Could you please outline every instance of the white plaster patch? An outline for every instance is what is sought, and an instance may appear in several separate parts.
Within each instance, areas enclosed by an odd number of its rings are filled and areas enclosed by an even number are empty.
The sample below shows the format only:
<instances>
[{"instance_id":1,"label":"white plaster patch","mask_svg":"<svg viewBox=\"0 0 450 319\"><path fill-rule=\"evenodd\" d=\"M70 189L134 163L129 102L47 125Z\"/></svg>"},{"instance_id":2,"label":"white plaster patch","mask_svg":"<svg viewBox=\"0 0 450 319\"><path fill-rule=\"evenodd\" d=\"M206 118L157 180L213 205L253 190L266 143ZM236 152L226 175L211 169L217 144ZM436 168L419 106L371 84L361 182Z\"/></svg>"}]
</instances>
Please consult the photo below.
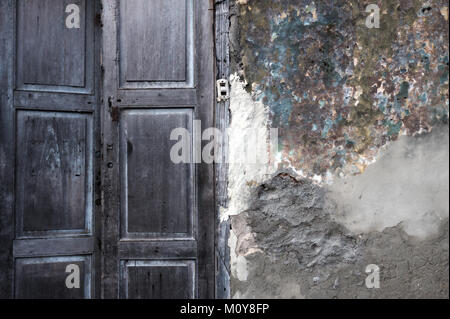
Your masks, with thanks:
<instances>
[{"instance_id":1,"label":"white plaster patch","mask_svg":"<svg viewBox=\"0 0 450 319\"><path fill-rule=\"evenodd\" d=\"M230 100L231 121L229 131L229 155L230 161L228 175L228 191L229 199L228 208L223 210L221 220L227 220L229 216L237 215L248 209L251 189L265 181L276 169L276 164L274 160L272 163L264 163L264 161L253 163L248 163L244 161L233 159L242 158L242 152L251 136L256 132L264 137L259 139L259 143L266 143L265 147L269 151L270 147L269 138L269 113L267 108L260 102L255 102L249 93L244 88L246 83L240 82L238 75L232 75L230 79L231 85ZM271 158L276 158L276 154Z\"/></svg>"},{"instance_id":2,"label":"white plaster patch","mask_svg":"<svg viewBox=\"0 0 450 319\"><path fill-rule=\"evenodd\" d=\"M232 274L234 277L241 281L246 281L248 277L248 267L246 258L243 256L238 256L235 251L235 249L230 249L231 268ZM232 248L237 246L237 239L236 235L232 232L230 232L229 244Z\"/></svg>"},{"instance_id":3,"label":"white plaster patch","mask_svg":"<svg viewBox=\"0 0 450 319\"><path fill-rule=\"evenodd\" d=\"M228 133L229 149L228 194L229 198L228 207L221 210L221 220L227 220L230 216L237 215L248 209L251 197L251 190L266 180L271 174L275 172L276 163L264 163L264 161L253 163L249 163L234 159L242 157L242 152L250 136L256 132L263 133L263 138L259 141L266 144L268 150L270 150L269 135L269 116L268 109L260 102L255 102L249 93L244 89L245 83L241 82L236 74L230 77L231 90L230 95L230 101L231 121ZM241 281L246 281L248 277L247 261L244 255L238 255L237 250L237 238L235 233L231 230L229 240L231 269L233 277ZM258 248L253 248L246 253L251 254L257 252ZM272 158L276 158L277 154L273 154Z\"/></svg>"}]
</instances>

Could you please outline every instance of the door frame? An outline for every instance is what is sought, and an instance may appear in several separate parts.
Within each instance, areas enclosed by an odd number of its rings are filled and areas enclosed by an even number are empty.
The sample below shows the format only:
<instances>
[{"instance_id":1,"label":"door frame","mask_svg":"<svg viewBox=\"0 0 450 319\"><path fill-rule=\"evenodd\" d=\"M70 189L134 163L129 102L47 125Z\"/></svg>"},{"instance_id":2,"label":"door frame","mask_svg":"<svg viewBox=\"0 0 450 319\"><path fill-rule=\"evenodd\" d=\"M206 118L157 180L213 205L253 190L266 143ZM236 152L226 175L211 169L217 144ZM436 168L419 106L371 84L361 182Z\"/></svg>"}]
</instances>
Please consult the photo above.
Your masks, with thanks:
<instances>
[{"instance_id":1,"label":"door frame","mask_svg":"<svg viewBox=\"0 0 450 319\"><path fill-rule=\"evenodd\" d=\"M13 0L0 1L0 44L1 48L0 53L0 182L0 226L0 298L13 298L13 270L14 264L13 259L14 221L14 170L15 134L13 97L14 71L14 62L13 64L14 48L13 44L14 37L13 22L14 24L13 9Z\"/></svg>"},{"instance_id":2,"label":"door frame","mask_svg":"<svg viewBox=\"0 0 450 319\"><path fill-rule=\"evenodd\" d=\"M221 211L228 206L228 137L225 132L229 125L230 121L230 114L229 110L230 104L229 100L215 101L215 126L222 134L219 143L221 150L221 158L220 163L215 163L215 196L216 218L216 242L215 246L216 264L216 299L230 299L231 295L230 282L231 269L230 266L230 249L228 242L231 224L229 220L221 220ZM214 6L215 16L214 20L215 36L215 62L216 80L224 79L229 81L230 73L229 37L230 13L230 0L214 0Z\"/></svg>"}]
</instances>

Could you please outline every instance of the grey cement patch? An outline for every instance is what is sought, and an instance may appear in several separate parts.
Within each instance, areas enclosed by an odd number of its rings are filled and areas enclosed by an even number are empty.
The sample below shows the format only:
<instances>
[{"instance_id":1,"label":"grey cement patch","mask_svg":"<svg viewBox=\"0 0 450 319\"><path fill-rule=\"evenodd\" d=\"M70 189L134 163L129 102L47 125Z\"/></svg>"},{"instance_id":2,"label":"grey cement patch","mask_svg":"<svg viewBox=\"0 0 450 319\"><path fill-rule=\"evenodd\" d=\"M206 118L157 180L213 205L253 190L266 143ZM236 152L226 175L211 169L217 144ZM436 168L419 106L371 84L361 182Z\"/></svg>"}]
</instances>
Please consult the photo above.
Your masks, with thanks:
<instances>
[{"instance_id":1,"label":"grey cement patch","mask_svg":"<svg viewBox=\"0 0 450 319\"><path fill-rule=\"evenodd\" d=\"M440 224L449 217L449 129L446 125L435 127L431 133L415 137L403 136L397 141L389 145L380 160L367 168L364 174L337 181L329 187L327 196L335 205L335 219L355 233L375 231L381 231L387 227L401 225L409 235L422 238L438 233Z\"/></svg>"},{"instance_id":2,"label":"grey cement patch","mask_svg":"<svg viewBox=\"0 0 450 319\"><path fill-rule=\"evenodd\" d=\"M306 179L298 180L288 174L279 174L253 190L248 210L232 218L232 232L236 238L234 254L241 260L238 266L245 268L245 276L231 278L232 297L237 298L448 298L449 286L449 245L448 210L443 209L448 200L448 126L434 129L432 134L406 138L392 144L383 158L364 174L347 180L342 189L335 186L328 188L318 186ZM366 275L365 270L368 264L377 264L380 269L380 289L368 289L365 284ZM341 209L341 207L359 207L352 204L355 200L363 202L370 199L378 204L371 212L369 203L356 223L347 224L348 220L355 221L358 211ZM405 208L389 213L389 209L396 204L395 195L399 196L398 205ZM364 228L365 232L355 232L354 225L378 225ZM366 197L355 196L360 190L365 190ZM384 203L385 210L381 215L377 209ZM380 183L388 176L392 177L388 184ZM370 197L371 187L375 187L377 193ZM427 220L430 215L436 217ZM332 198L339 200L333 203Z\"/></svg>"}]
</instances>

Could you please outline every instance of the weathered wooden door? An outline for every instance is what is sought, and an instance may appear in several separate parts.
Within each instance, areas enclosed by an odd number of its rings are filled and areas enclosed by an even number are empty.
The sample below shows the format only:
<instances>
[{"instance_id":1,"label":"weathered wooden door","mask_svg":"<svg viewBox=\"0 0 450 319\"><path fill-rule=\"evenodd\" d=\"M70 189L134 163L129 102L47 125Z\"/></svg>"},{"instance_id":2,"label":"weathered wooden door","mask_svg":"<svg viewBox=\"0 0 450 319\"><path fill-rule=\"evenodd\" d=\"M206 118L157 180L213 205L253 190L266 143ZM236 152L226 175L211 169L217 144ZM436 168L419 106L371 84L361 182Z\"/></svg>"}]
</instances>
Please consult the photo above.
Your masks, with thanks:
<instances>
[{"instance_id":1,"label":"weathered wooden door","mask_svg":"<svg viewBox=\"0 0 450 319\"><path fill-rule=\"evenodd\" d=\"M95 297L100 268L96 237L98 233L95 226L98 221L95 201L100 198L96 180L98 180L100 147L99 138L99 111L100 39L95 17L100 12L97 1L81 0L18 0L14 1L1 1L1 65L2 77L1 132L2 196L1 219L2 251L1 279L2 295L20 298L86 298ZM77 277L66 285L66 278L72 274Z\"/></svg>"},{"instance_id":2,"label":"weathered wooden door","mask_svg":"<svg viewBox=\"0 0 450 319\"><path fill-rule=\"evenodd\" d=\"M0 296L22 298L214 298L214 248L215 228L213 167L203 163L174 164L170 158L170 149L176 141L170 141L171 130L185 127L190 133L193 153L201 151L201 146L194 139L201 129L195 120L200 120L203 128L213 127L214 88L213 57L213 16L211 0L105 0L101 1L79 0L1 0L0 5L0 178ZM80 271L80 288L66 280L75 268ZM80 21L71 20L68 28L67 19L78 12Z\"/></svg>"},{"instance_id":3,"label":"weathered wooden door","mask_svg":"<svg viewBox=\"0 0 450 319\"><path fill-rule=\"evenodd\" d=\"M210 0L105 0L103 19L104 98L109 104L103 111L104 161L104 213L103 254L104 269L102 287L103 298L209 298L214 297L214 189L212 165L188 163L176 164L171 161L170 150L175 142L170 140L172 130L183 127L189 131L193 153L201 150L193 138L199 134L200 127L194 128L194 120L199 120L204 128L213 127L214 88L213 55L213 8Z\"/></svg>"}]
</instances>

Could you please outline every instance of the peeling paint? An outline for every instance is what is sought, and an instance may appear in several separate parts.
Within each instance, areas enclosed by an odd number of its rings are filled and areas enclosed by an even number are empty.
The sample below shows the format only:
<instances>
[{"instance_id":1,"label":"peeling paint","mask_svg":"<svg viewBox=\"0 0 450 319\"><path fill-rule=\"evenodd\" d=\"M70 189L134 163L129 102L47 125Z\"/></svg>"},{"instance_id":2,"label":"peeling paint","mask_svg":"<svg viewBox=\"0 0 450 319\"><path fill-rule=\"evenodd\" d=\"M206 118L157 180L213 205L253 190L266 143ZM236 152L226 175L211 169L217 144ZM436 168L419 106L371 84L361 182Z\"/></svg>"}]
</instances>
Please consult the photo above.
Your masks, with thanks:
<instances>
[{"instance_id":1,"label":"peeling paint","mask_svg":"<svg viewBox=\"0 0 450 319\"><path fill-rule=\"evenodd\" d=\"M248 83L247 90L251 92L254 100L264 103L269 109L273 125L280 128L281 148L283 152L281 167L292 167L303 172L308 178L317 175L326 176L329 171L338 176L360 174L369 164L377 159L382 146L404 134L412 135L429 130L437 122L448 122L448 24L444 15L446 1L432 1L427 4L415 0L393 1L378 1L382 12L380 29L369 29L365 25L366 14L364 8L370 1L300 1L287 0L265 1L249 0L239 6L239 39L235 54L242 63L234 67Z\"/></svg>"},{"instance_id":2,"label":"peeling paint","mask_svg":"<svg viewBox=\"0 0 450 319\"><path fill-rule=\"evenodd\" d=\"M448 115L448 1L391 0L379 1L237 0L232 9L230 36L233 75L230 105L232 127L239 129L268 126L279 128L280 145L270 166L234 165L229 168L229 208L223 211L222 217L231 221L230 245L232 264L231 289L233 298L447 298L449 286L448 271ZM365 285L365 266L376 263L381 269L382 289L369 290ZM381 7L380 29L370 29L365 26L365 6L374 2ZM236 134L230 138L230 154L242 141L243 137Z\"/></svg>"}]
</instances>

